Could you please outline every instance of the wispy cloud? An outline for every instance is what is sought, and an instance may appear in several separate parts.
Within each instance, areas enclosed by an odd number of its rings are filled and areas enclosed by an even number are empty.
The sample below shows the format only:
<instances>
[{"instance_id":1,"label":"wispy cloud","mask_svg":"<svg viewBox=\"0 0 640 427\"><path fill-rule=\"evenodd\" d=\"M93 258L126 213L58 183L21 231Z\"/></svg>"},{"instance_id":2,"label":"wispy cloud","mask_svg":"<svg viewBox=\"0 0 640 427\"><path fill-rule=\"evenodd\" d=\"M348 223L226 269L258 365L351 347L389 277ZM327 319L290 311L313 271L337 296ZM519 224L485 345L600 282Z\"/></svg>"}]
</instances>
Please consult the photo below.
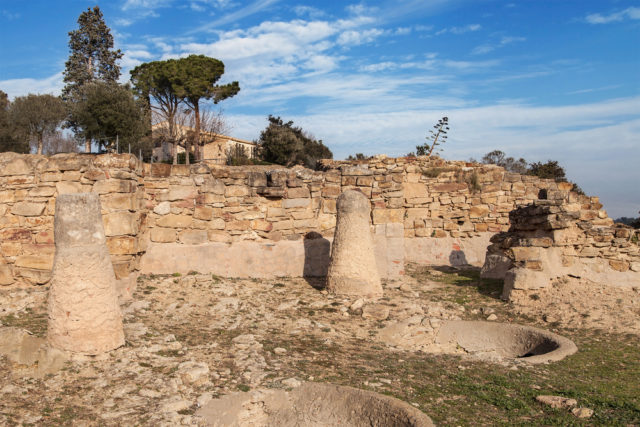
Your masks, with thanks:
<instances>
[{"instance_id":1,"label":"wispy cloud","mask_svg":"<svg viewBox=\"0 0 640 427\"><path fill-rule=\"evenodd\" d=\"M619 85L609 85L601 87L593 88L589 88L567 92L565 93L568 95L583 94L609 90L614 89L621 87L621 85L617 84Z\"/></svg>"},{"instance_id":2,"label":"wispy cloud","mask_svg":"<svg viewBox=\"0 0 640 427\"><path fill-rule=\"evenodd\" d=\"M239 20L257 13L271 6L280 0L257 0L247 6L225 15L191 31L190 34L206 31L210 31L224 25L235 22Z\"/></svg>"},{"instance_id":3,"label":"wispy cloud","mask_svg":"<svg viewBox=\"0 0 640 427\"><path fill-rule=\"evenodd\" d=\"M0 13L0 15L9 20L13 20L18 19L21 17L21 14L16 12L10 12L6 10L1 10Z\"/></svg>"},{"instance_id":4,"label":"wispy cloud","mask_svg":"<svg viewBox=\"0 0 640 427\"><path fill-rule=\"evenodd\" d=\"M435 33L437 35L441 35L447 33L458 35L470 32L474 32L479 30L482 28L480 24L471 24L461 27L456 27L444 28L440 30Z\"/></svg>"},{"instance_id":5,"label":"wispy cloud","mask_svg":"<svg viewBox=\"0 0 640 427\"><path fill-rule=\"evenodd\" d=\"M634 20L640 20L640 7L630 7L621 11L613 12L607 15L603 15L598 13L592 14L587 15L584 19L587 23L592 24L606 24L614 22L618 22L623 21L627 19Z\"/></svg>"},{"instance_id":6,"label":"wispy cloud","mask_svg":"<svg viewBox=\"0 0 640 427\"><path fill-rule=\"evenodd\" d=\"M499 41L492 43L486 43L478 46L472 50L472 54L476 55L485 54L491 52L495 50L516 42L521 42L527 39L523 37L503 36Z\"/></svg>"},{"instance_id":7,"label":"wispy cloud","mask_svg":"<svg viewBox=\"0 0 640 427\"><path fill-rule=\"evenodd\" d=\"M337 44L345 46L346 45L354 46L372 42L386 32L380 29L374 28L359 31L351 30L341 33L337 40Z\"/></svg>"},{"instance_id":8,"label":"wispy cloud","mask_svg":"<svg viewBox=\"0 0 640 427\"><path fill-rule=\"evenodd\" d=\"M152 9L152 10L160 8L167 7L174 1L172 0L126 0L122 5L121 9L125 11L135 9Z\"/></svg>"}]
</instances>

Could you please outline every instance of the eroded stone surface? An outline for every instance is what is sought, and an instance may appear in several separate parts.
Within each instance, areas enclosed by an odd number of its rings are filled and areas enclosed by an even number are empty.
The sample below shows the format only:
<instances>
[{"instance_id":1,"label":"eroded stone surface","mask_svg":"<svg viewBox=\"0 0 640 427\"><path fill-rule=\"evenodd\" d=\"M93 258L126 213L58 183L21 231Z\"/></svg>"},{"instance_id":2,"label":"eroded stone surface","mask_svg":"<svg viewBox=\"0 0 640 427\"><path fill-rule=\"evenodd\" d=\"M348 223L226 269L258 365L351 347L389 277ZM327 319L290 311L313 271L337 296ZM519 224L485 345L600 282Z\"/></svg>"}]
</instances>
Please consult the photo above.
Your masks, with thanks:
<instances>
[{"instance_id":1,"label":"eroded stone surface","mask_svg":"<svg viewBox=\"0 0 640 427\"><path fill-rule=\"evenodd\" d=\"M60 195L56 202L55 231L56 252L49 296L49 316L47 340L50 346L67 351L95 355L114 349L124 344L124 335L120 310L116 290L116 278L106 245L106 240L100 212L100 203L97 194L86 193Z\"/></svg>"},{"instance_id":2,"label":"eroded stone surface","mask_svg":"<svg viewBox=\"0 0 640 427\"><path fill-rule=\"evenodd\" d=\"M360 191L348 190L339 197L337 203L337 222L331 252L331 258L327 278L327 291L338 294L369 296L382 296L382 289L377 269L372 238L370 228L370 202Z\"/></svg>"}]
</instances>

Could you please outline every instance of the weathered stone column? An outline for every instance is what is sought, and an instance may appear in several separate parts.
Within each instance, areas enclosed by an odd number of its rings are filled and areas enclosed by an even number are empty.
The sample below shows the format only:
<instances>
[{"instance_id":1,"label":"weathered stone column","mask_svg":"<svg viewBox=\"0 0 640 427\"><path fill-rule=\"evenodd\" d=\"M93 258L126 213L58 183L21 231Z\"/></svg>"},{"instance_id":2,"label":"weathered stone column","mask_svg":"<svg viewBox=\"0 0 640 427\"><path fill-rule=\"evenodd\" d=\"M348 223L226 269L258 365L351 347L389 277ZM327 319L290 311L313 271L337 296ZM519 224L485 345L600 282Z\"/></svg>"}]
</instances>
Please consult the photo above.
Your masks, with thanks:
<instances>
[{"instance_id":1,"label":"weathered stone column","mask_svg":"<svg viewBox=\"0 0 640 427\"><path fill-rule=\"evenodd\" d=\"M48 315L48 342L51 347L76 353L95 355L114 349L124 344L122 317L115 288L116 278L107 248L101 213L99 195L92 193L59 195L56 202L54 229L56 251L49 294Z\"/></svg>"},{"instance_id":2,"label":"weathered stone column","mask_svg":"<svg viewBox=\"0 0 640 427\"><path fill-rule=\"evenodd\" d=\"M370 202L360 191L348 190L341 194L337 201L337 222L331 252L331 257L327 279L327 290L331 293L374 297L381 296L383 292L376 263L370 225Z\"/></svg>"}]
</instances>

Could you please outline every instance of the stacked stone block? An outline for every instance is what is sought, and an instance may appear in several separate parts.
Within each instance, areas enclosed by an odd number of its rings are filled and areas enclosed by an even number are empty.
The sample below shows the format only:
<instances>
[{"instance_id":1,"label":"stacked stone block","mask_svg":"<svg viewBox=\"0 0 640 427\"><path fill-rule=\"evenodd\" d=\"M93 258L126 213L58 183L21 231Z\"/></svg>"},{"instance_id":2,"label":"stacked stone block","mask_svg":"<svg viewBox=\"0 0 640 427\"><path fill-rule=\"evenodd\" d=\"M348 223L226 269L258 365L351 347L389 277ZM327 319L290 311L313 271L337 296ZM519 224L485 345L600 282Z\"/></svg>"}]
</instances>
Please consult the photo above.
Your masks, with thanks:
<instances>
[{"instance_id":1,"label":"stacked stone block","mask_svg":"<svg viewBox=\"0 0 640 427\"><path fill-rule=\"evenodd\" d=\"M508 299L515 292L532 290L549 286L554 279L564 276L582 277L600 282L620 286L640 284L640 247L638 243L639 232L623 225L614 223L607 215L597 197L582 196L570 191L571 183L558 183L558 189L542 195L548 197L514 210L510 216L510 229L506 232L497 234L491 238L492 245L488 247L486 260L482 273L485 277L505 278L503 298Z\"/></svg>"},{"instance_id":2,"label":"stacked stone block","mask_svg":"<svg viewBox=\"0 0 640 427\"><path fill-rule=\"evenodd\" d=\"M142 168L133 155L94 155L60 154L52 156L32 155L21 155L14 153L0 153L0 285L8 285L18 282L34 284L43 284L49 281L53 264L54 248L53 217L57 195L84 192L93 192L99 194L102 206L102 214L108 247L116 274L124 293L131 292L139 255L145 249L140 246L138 237L144 217L143 206Z\"/></svg>"}]
</instances>

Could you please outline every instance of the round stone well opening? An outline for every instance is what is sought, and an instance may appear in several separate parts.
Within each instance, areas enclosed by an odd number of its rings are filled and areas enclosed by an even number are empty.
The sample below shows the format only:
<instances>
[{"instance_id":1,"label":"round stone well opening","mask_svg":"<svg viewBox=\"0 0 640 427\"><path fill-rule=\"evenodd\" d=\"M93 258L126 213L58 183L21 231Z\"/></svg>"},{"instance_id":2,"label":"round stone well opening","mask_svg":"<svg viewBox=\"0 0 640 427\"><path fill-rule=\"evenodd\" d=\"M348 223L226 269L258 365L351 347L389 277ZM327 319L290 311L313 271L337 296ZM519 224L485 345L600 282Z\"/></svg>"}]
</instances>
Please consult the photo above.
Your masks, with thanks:
<instances>
[{"instance_id":1,"label":"round stone well opening","mask_svg":"<svg viewBox=\"0 0 640 427\"><path fill-rule=\"evenodd\" d=\"M203 417L209 426L238 426L242 425L291 427L298 426L318 427L323 426L361 427L382 426L415 427L425 427L434 425L428 416L416 408L400 400L368 391L337 385L307 382L288 391L276 389L262 389L231 394L209 402L200 409L197 414Z\"/></svg>"},{"instance_id":2,"label":"round stone well opening","mask_svg":"<svg viewBox=\"0 0 640 427\"><path fill-rule=\"evenodd\" d=\"M557 334L544 330L528 326L502 323L478 321L444 321L441 326L436 336L436 344L446 348L454 346L474 355L507 359L513 359L532 364L558 361L576 352L578 347L570 340Z\"/></svg>"}]
</instances>

